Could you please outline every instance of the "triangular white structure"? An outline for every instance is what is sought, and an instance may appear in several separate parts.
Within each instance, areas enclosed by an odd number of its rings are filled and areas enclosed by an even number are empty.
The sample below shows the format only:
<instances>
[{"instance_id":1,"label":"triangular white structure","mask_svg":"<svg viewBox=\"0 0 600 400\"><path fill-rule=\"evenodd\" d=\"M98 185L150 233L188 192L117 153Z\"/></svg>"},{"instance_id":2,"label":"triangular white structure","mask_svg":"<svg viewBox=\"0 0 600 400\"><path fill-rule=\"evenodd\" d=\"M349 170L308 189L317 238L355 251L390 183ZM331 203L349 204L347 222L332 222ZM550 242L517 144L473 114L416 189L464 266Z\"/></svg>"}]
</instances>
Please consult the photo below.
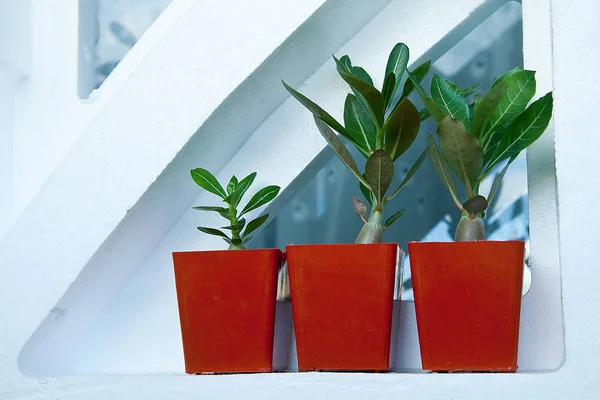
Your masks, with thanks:
<instances>
[{"instance_id":1,"label":"triangular white structure","mask_svg":"<svg viewBox=\"0 0 600 400\"><path fill-rule=\"evenodd\" d=\"M379 397L377 392L430 397L480 398L519 397L536 389L561 397L597 387L597 380L578 386L582 368L591 371L594 364L592 342L585 337L598 337L597 328L587 323L585 310L595 310L596 287L584 282L598 282L598 270L576 268L578 263L591 264L593 247L579 247L577 240L586 223L575 218L590 204L580 199L598 191L581 180L566 180L577 171L576 157L590 173L598 168L591 148L574 147L569 139L591 127L579 119L579 130L574 132L569 95L575 93L583 99L588 87L573 91L569 67L575 54L563 24L576 19L573 11L560 4L553 8L554 31L550 31L550 0L523 0L525 67L538 70L539 92L550 88L555 65L558 185L561 202L561 257L565 272L566 355L575 359L563 366L564 346L555 178L553 168L553 138L551 134L530 150L530 202L533 285L523 304L521 348L528 356L519 362L525 370L559 370L548 374L442 376L438 375L284 374L201 377L158 375L118 376L94 375L41 379L30 376L73 375L78 367L69 364L70 357L137 268L169 263L171 250L210 248L214 243L193 233L195 224L186 212L196 199L197 189L189 184L188 169L207 164L221 177L256 170L261 180L281 185L285 190L271 208L273 214L322 165L324 144L307 114L280 88L280 77L297 86L305 81L304 91L333 111L344 88L336 85L330 65L322 67L332 53L362 54L361 63L368 69L382 70L387 52L398 40L410 43L412 62L427 58L435 59L506 1L502 0L467 0L452 2L434 0L356 1L244 1L188 2L123 82L92 121L0 244L0 395L10 398L187 398L224 396L276 398ZM600 61L595 57L577 71L597 71ZM402 312L410 332L411 304L403 304ZM158 298L154 306L172 307L174 299ZM585 28L569 25L573 33L587 40ZM575 109L594 112L594 98ZM413 351L402 361L409 367L419 355ZM191 231L189 242L181 242L180 230ZM177 319L170 318L164 325L177 330ZM407 338L406 348L416 349L413 335ZM600 6L587 1L589 8L600 13ZM154 324L145 331L150 336L156 328Z\"/></svg>"}]
</instances>

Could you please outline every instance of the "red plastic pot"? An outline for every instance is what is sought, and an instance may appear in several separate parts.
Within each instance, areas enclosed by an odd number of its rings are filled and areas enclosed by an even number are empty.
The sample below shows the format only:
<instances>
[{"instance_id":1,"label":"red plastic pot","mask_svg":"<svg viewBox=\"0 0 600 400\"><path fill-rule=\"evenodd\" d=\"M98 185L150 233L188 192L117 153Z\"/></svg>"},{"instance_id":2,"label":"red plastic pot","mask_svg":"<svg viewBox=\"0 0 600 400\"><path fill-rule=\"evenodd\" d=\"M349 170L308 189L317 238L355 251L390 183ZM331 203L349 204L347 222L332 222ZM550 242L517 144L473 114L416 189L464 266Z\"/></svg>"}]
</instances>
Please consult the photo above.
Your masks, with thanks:
<instances>
[{"instance_id":1,"label":"red plastic pot","mask_svg":"<svg viewBox=\"0 0 600 400\"><path fill-rule=\"evenodd\" d=\"M294 326L296 338L299 371L325 370L330 371L384 371L389 369L390 342L394 283L398 249L396 244L358 244L337 245L293 245L286 248L289 272Z\"/></svg>"},{"instance_id":2,"label":"red plastic pot","mask_svg":"<svg viewBox=\"0 0 600 400\"><path fill-rule=\"evenodd\" d=\"M275 311L276 301L277 272L282 259L282 252L276 248L262 250L241 250L186 252L173 253L174 267L186 372L191 374L213 372L270 372L272 368Z\"/></svg>"},{"instance_id":3,"label":"red plastic pot","mask_svg":"<svg viewBox=\"0 0 600 400\"><path fill-rule=\"evenodd\" d=\"M435 371L494 371L514 372L517 368L519 325L523 277L524 241L480 241L476 242L419 243L413 242L408 244L415 302L416 314L423 369Z\"/></svg>"}]
</instances>

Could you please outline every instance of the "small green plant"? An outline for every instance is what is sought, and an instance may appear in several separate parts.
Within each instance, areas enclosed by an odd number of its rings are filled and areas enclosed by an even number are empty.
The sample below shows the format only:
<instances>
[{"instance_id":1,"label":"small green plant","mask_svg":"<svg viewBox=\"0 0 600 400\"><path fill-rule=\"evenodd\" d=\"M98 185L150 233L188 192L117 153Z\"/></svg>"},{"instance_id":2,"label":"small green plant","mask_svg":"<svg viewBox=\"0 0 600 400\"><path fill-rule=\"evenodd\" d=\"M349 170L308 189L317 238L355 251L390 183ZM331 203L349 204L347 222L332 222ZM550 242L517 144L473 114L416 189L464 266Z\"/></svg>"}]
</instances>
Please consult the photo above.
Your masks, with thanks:
<instances>
[{"instance_id":1,"label":"small green plant","mask_svg":"<svg viewBox=\"0 0 600 400\"><path fill-rule=\"evenodd\" d=\"M455 235L455 241L485 240L486 235L482 219L498 191L502 180L508 168L520 153L539 138L546 129L551 119L553 102L551 91L528 106L536 91L535 72L518 67L499 77L492 85L489 92L483 97L478 95L473 104L467 104L458 87L448 80L434 74L431 83L431 97L429 97L420 85L418 76L409 73L409 79L415 84L418 93L428 111L437 123L437 141L430 135L429 152L434 168L449 191L456 205L462 213ZM494 180L487 198L479 194L480 183L495 167L506 160L506 164ZM467 198L462 204L458 198L454 175L465 185Z\"/></svg>"},{"instance_id":2,"label":"small green plant","mask_svg":"<svg viewBox=\"0 0 600 400\"><path fill-rule=\"evenodd\" d=\"M216 212L229 221L229 225L220 228L231 231L231 237L218 229L206 227L198 227L198 230L208 234L222 237L229 245L229 249L245 249L244 245L252 238L250 234L262 225L268 218L270 214L265 214L247 223L243 215L272 201L279 193L280 187L272 185L259 190L239 212L237 210L242 198L254 181L257 173L252 173L239 181L234 175L229 181L225 189L209 171L201 168L191 170L192 179L202 188L218 196L226 203L228 207L212 206L197 206L192 208L196 210Z\"/></svg>"},{"instance_id":3,"label":"small green plant","mask_svg":"<svg viewBox=\"0 0 600 400\"><path fill-rule=\"evenodd\" d=\"M339 59L333 57L339 74L344 81L349 84L352 93L348 94L345 101L343 114L344 126L318 105L283 82L286 89L302 104L313 113L318 129L335 153L360 182L360 189L371 207L371 213L367 220L367 205L355 196L353 202L354 208L365 224L356 239L356 243L381 243L382 232L404 213L404 209L398 211L384 221L384 210L388 202L399 193L418 169L426 156L425 150L409 170L401 183L391 194L387 195L394 175L394 163L413 143L419 131L421 120L429 116L427 110L419 112L408 98L415 88L413 81L407 79L402 86L402 79L406 72L409 58L409 49L404 43L398 43L390 53L386 67L385 76L381 91L373 87L373 80L363 68L352 64L347 54ZM367 160L364 173L360 172L355 161L340 139L332 129L348 140ZM416 82L420 82L427 74L432 64L428 61L411 71Z\"/></svg>"}]
</instances>

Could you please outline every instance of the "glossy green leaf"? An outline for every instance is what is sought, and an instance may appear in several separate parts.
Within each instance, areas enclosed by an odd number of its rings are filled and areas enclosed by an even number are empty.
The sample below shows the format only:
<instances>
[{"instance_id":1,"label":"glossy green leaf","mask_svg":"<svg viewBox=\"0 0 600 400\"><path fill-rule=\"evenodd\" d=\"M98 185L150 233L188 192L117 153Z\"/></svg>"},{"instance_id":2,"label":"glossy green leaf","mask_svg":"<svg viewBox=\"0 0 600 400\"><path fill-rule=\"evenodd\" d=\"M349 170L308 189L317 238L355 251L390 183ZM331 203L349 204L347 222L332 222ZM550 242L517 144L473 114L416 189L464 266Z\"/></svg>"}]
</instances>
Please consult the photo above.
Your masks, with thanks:
<instances>
[{"instance_id":1,"label":"glossy green leaf","mask_svg":"<svg viewBox=\"0 0 600 400\"><path fill-rule=\"evenodd\" d=\"M496 79L492 85L491 84L490 90L494 89L495 87L501 83L509 76L516 72L522 71L524 67L518 66L508 71Z\"/></svg>"},{"instance_id":2,"label":"glossy green leaf","mask_svg":"<svg viewBox=\"0 0 600 400\"><path fill-rule=\"evenodd\" d=\"M503 81L508 86L505 95L501 97L497 105L493 110L490 116L488 125L483 128L483 132L480 136L486 150L489 145L489 141L492 135L497 131L503 131L517 116L523 112L534 95L536 90L535 71L521 70L523 71L517 71L507 76Z\"/></svg>"},{"instance_id":3,"label":"glossy green leaf","mask_svg":"<svg viewBox=\"0 0 600 400\"><path fill-rule=\"evenodd\" d=\"M204 189L211 193L215 194L224 199L227 195L225 191L218 181L208 170L200 168L195 169L191 170L191 175L194 182Z\"/></svg>"},{"instance_id":4,"label":"glossy green leaf","mask_svg":"<svg viewBox=\"0 0 600 400\"><path fill-rule=\"evenodd\" d=\"M329 126L319 119L315 117L315 122L320 132L330 146L334 151L338 157L346 166L365 186L370 187L365 179L362 177L356 164L350 153L338 137L329 127Z\"/></svg>"},{"instance_id":5,"label":"glossy green leaf","mask_svg":"<svg viewBox=\"0 0 600 400\"><path fill-rule=\"evenodd\" d=\"M386 77L383 84L382 91L382 95L384 99L384 109L387 110L392 99L394 93L394 89L396 84L396 79L394 73L389 73Z\"/></svg>"},{"instance_id":6,"label":"glossy green leaf","mask_svg":"<svg viewBox=\"0 0 600 400\"><path fill-rule=\"evenodd\" d=\"M429 113L438 124L444 117L444 115L437 105L434 100L428 97L425 91L420 84L417 77L412 73L408 72L409 81L412 81L414 86L416 89L418 94L425 106Z\"/></svg>"},{"instance_id":7,"label":"glossy green leaf","mask_svg":"<svg viewBox=\"0 0 600 400\"><path fill-rule=\"evenodd\" d=\"M280 190L279 186L272 185L264 188L260 190L252 197L248 203L244 208L240 214L240 216L261 206L266 204L271 201L276 197Z\"/></svg>"},{"instance_id":8,"label":"glossy green leaf","mask_svg":"<svg viewBox=\"0 0 600 400\"><path fill-rule=\"evenodd\" d=\"M413 143L419 131L420 125L420 117L418 111L412 102L408 98L404 98L388 119L385 131L385 148L390 157L395 160L407 150Z\"/></svg>"},{"instance_id":9,"label":"glossy green leaf","mask_svg":"<svg viewBox=\"0 0 600 400\"><path fill-rule=\"evenodd\" d=\"M377 209L382 210L382 201L392 181L394 174L394 168L393 161L384 149L378 149L372 154L367 161L365 169L365 176L367 181L372 189L377 201Z\"/></svg>"},{"instance_id":10,"label":"glossy green leaf","mask_svg":"<svg viewBox=\"0 0 600 400\"><path fill-rule=\"evenodd\" d=\"M232 244L232 240L228 238L223 238L224 241L229 244Z\"/></svg>"},{"instance_id":11,"label":"glossy green leaf","mask_svg":"<svg viewBox=\"0 0 600 400\"><path fill-rule=\"evenodd\" d=\"M478 139L468 133L461 121L455 119L450 116L446 116L438 125L437 132L439 137L440 149L445 158L461 181L466 185L470 194L472 187L480 173L483 166L483 152Z\"/></svg>"},{"instance_id":12,"label":"glossy green leaf","mask_svg":"<svg viewBox=\"0 0 600 400\"><path fill-rule=\"evenodd\" d=\"M387 228L390 226L398 219L404 214L405 210L406 209L402 209L395 213L386 220L384 225L386 229Z\"/></svg>"},{"instance_id":13,"label":"glossy green leaf","mask_svg":"<svg viewBox=\"0 0 600 400\"><path fill-rule=\"evenodd\" d=\"M465 88L461 88L460 90L462 94L464 97L468 96L478 90L481 84L479 83L476 84Z\"/></svg>"},{"instance_id":14,"label":"glossy green leaf","mask_svg":"<svg viewBox=\"0 0 600 400\"><path fill-rule=\"evenodd\" d=\"M243 196L254 181L257 174L255 171L247 176L239 182L236 189L230 196L230 202L236 207L238 206Z\"/></svg>"},{"instance_id":15,"label":"glossy green leaf","mask_svg":"<svg viewBox=\"0 0 600 400\"><path fill-rule=\"evenodd\" d=\"M368 202L372 207L376 202L376 198L375 200L373 194L362 182L359 182L359 184L360 190L364 197Z\"/></svg>"},{"instance_id":16,"label":"glossy green leaf","mask_svg":"<svg viewBox=\"0 0 600 400\"><path fill-rule=\"evenodd\" d=\"M346 67L347 71L355 76L360 79L373 86L373 80L369 75L363 67L357 66L353 66L349 57L349 56L345 55L340 58L340 62Z\"/></svg>"},{"instance_id":17,"label":"glossy green leaf","mask_svg":"<svg viewBox=\"0 0 600 400\"><path fill-rule=\"evenodd\" d=\"M370 114L377 126L382 126L384 118L384 102L382 94L370 84L350 73L347 70L336 57L333 58L338 66L338 72L343 79L363 97L370 112Z\"/></svg>"},{"instance_id":18,"label":"glossy green leaf","mask_svg":"<svg viewBox=\"0 0 600 400\"><path fill-rule=\"evenodd\" d=\"M375 149L376 141L377 129L367 110L362 106L356 97L352 94L348 94L346 98L344 109L344 122L347 130L353 137L356 142L363 148L367 150L369 154L371 150Z\"/></svg>"},{"instance_id":19,"label":"glossy green leaf","mask_svg":"<svg viewBox=\"0 0 600 400\"><path fill-rule=\"evenodd\" d=\"M488 123L495 108L506 93L507 89L507 84L502 82L484 96L478 103L476 101L476 108L474 114L470 132L471 134L479 139L481 139L483 129Z\"/></svg>"},{"instance_id":20,"label":"glossy green leaf","mask_svg":"<svg viewBox=\"0 0 600 400\"><path fill-rule=\"evenodd\" d=\"M431 94L432 98L444 115L450 116L455 119L461 121L468 132L470 128L470 124L468 107L460 88L455 84L446 79L434 74L431 83Z\"/></svg>"},{"instance_id":21,"label":"glossy green leaf","mask_svg":"<svg viewBox=\"0 0 600 400\"><path fill-rule=\"evenodd\" d=\"M419 117L421 122L422 122L431 116L428 109L426 107L420 110L419 111Z\"/></svg>"},{"instance_id":22,"label":"glossy green leaf","mask_svg":"<svg viewBox=\"0 0 600 400\"><path fill-rule=\"evenodd\" d=\"M418 85L427 75L431 67L431 61L426 61L414 69L409 75L412 75L412 79L407 79L404 86L403 91L401 98L409 96L415 88L415 81ZM407 73L409 72L407 69Z\"/></svg>"},{"instance_id":23,"label":"glossy green leaf","mask_svg":"<svg viewBox=\"0 0 600 400\"><path fill-rule=\"evenodd\" d=\"M462 210L462 206L458 199L457 194L456 187L453 175L448 163L437 147L434 140L432 136L430 136L429 144L428 149L431 161L434 169L440 178L442 182L448 189L456 205Z\"/></svg>"},{"instance_id":24,"label":"glossy green leaf","mask_svg":"<svg viewBox=\"0 0 600 400\"><path fill-rule=\"evenodd\" d=\"M227 194L230 195L236 188L238 184L238 180L236 176L234 176L236 175L232 176L227 186L226 191L227 189Z\"/></svg>"},{"instance_id":25,"label":"glossy green leaf","mask_svg":"<svg viewBox=\"0 0 600 400\"><path fill-rule=\"evenodd\" d=\"M544 96L534 102L520 115L516 118L502 137L488 164L488 171L500 162L510 157L515 156L534 142L542 135L548 126L552 115L553 99L551 91Z\"/></svg>"},{"instance_id":26,"label":"glossy green leaf","mask_svg":"<svg viewBox=\"0 0 600 400\"><path fill-rule=\"evenodd\" d=\"M259 228L268 218L270 214L265 214L253 220L248 223L245 232L244 230L243 238L244 238L252 232Z\"/></svg>"},{"instance_id":27,"label":"glossy green leaf","mask_svg":"<svg viewBox=\"0 0 600 400\"><path fill-rule=\"evenodd\" d=\"M242 219L238 220L238 223L234 225L225 226L221 227L221 229L225 229L233 231L240 231L244 228L246 221L244 218L240 218Z\"/></svg>"},{"instance_id":28,"label":"glossy green leaf","mask_svg":"<svg viewBox=\"0 0 600 400\"><path fill-rule=\"evenodd\" d=\"M404 178L396 190L389 196L388 195L387 201L389 201L399 193L410 180L412 177L418 170L422 164L426 157L428 153L427 147L421 154L415 162L410 168L406 174Z\"/></svg>"},{"instance_id":29,"label":"glossy green leaf","mask_svg":"<svg viewBox=\"0 0 600 400\"><path fill-rule=\"evenodd\" d=\"M406 70L409 59L409 48L403 43L397 43L390 53L386 66L385 75L386 79L392 72L395 78L393 86L391 89L389 99L386 105L393 98L401 82L403 76Z\"/></svg>"},{"instance_id":30,"label":"glossy green leaf","mask_svg":"<svg viewBox=\"0 0 600 400\"><path fill-rule=\"evenodd\" d=\"M516 159L517 155L516 155L512 157L511 157L505 166L501 171L495 178L491 187L490 192L488 196L488 204L491 204L493 200L498 192L500 188L503 177L504 178L505 174L512 162Z\"/></svg>"},{"instance_id":31,"label":"glossy green leaf","mask_svg":"<svg viewBox=\"0 0 600 400\"><path fill-rule=\"evenodd\" d=\"M226 234L219 230L213 228L205 227L197 227L197 229L203 232L208 234L222 237L227 238L229 238Z\"/></svg>"}]
</instances>

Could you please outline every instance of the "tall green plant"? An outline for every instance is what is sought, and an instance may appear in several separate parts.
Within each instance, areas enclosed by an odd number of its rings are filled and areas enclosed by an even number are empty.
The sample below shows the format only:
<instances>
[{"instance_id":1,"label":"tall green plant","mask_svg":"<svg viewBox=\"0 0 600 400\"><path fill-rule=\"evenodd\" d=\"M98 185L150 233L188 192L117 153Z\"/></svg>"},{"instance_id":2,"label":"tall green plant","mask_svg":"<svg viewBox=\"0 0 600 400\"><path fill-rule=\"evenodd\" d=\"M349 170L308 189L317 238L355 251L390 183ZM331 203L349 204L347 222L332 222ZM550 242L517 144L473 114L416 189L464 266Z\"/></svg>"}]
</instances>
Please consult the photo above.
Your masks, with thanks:
<instances>
[{"instance_id":1,"label":"tall green plant","mask_svg":"<svg viewBox=\"0 0 600 400\"><path fill-rule=\"evenodd\" d=\"M388 59L381 91L373 86L373 80L363 68L352 64L350 59L347 55L340 58L333 57L340 77L349 85L352 92L347 95L343 111L344 125L340 123L318 105L283 82L286 89L313 114L319 131L340 159L359 181L361 190L371 207L370 215L367 220L367 205L355 196L353 201L355 212L363 219L364 225L356 239L356 243L381 243L383 229L387 228L403 214L404 209L398 211L384 221L384 210L388 202L396 196L418 169L426 156L425 150L409 170L400 185L389 195L388 192L394 176L394 163L413 143L419 131L421 119L429 117L426 111L420 113L408 98L417 85L427 75L432 63L427 61L410 72L414 80L406 80L402 85L403 77L408 72L409 49L404 43L398 43L392 50ZM356 163L335 131L352 143L367 160L364 172L360 171Z\"/></svg>"},{"instance_id":2,"label":"tall green plant","mask_svg":"<svg viewBox=\"0 0 600 400\"><path fill-rule=\"evenodd\" d=\"M279 194L280 187L272 185L258 191L238 213L238 208L242 198L254 181L257 173L252 173L240 181L233 175L229 181L225 189L209 171L201 168L191 170L191 175L194 182L207 191L216 195L226 203L228 207L214 206L197 206L192 209L203 211L216 212L229 221L228 225L220 228L231 232L231 237L218 229L207 227L198 227L197 229L207 234L218 236L228 243L231 250L245 249L245 244L253 238L249 235L265 223L270 214L265 214L247 223L243 215L272 201Z\"/></svg>"},{"instance_id":3,"label":"tall green plant","mask_svg":"<svg viewBox=\"0 0 600 400\"><path fill-rule=\"evenodd\" d=\"M551 119L553 102L551 91L528 106L536 91L535 72L518 67L504 74L495 81L485 96L477 96L473 104L467 104L458 87L448 80L434 74L431 83L431 96L428 96L421 86L419 77L409 73L409 79L417 86L417 91L428 111L437 122L437 142L430 134L429 153L435 170L448 189L456 205L463 214L455 234L455 241L485 240L486 236L482 218L499 190L500 184L508 168L520 153L539 138L547 128ZM480 182L501 162L507 163L494 180L487 198L479 193ZM465 185L467 197L466 201L461 203L458 198L455 181L455 176Z\"/></svg>"}]
</instances>

